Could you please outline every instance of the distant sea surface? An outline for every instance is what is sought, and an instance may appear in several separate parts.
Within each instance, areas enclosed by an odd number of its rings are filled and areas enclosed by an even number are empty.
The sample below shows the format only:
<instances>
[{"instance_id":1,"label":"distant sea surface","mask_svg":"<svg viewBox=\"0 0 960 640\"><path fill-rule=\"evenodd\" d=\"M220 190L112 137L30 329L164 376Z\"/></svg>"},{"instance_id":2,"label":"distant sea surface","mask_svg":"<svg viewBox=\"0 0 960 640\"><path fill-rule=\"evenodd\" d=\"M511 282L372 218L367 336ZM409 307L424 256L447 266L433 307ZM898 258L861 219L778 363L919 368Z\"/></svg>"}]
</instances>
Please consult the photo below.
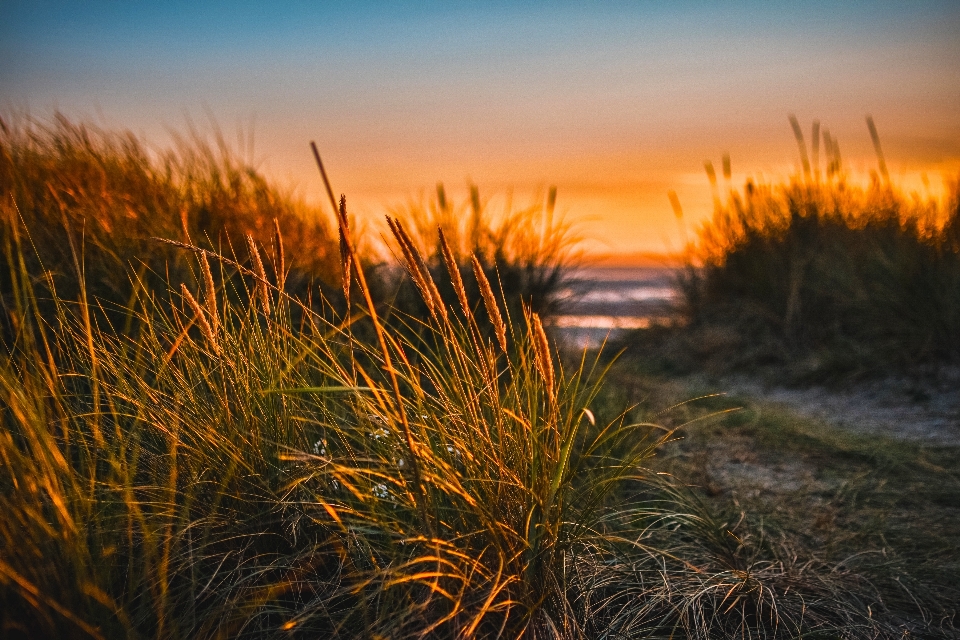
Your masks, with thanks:
<instances>
[{"instance_id":1,"label":"distant sea surface","mask_svg":"<svg viewBox=\"0 0 960 640\"><path fill-rule=\"evenodd\" d=\"M627 330L645 328L658 319L667 317L675 300L674 278L676 270L672 268L647 266L643 267L587 267L578 269L573 273L568 286L559 293L563 301L562 314L554 318L552 325L559 338L569 345L581 348L599 346L605 340L622 336Z\"/></svg>"}]
</instances>

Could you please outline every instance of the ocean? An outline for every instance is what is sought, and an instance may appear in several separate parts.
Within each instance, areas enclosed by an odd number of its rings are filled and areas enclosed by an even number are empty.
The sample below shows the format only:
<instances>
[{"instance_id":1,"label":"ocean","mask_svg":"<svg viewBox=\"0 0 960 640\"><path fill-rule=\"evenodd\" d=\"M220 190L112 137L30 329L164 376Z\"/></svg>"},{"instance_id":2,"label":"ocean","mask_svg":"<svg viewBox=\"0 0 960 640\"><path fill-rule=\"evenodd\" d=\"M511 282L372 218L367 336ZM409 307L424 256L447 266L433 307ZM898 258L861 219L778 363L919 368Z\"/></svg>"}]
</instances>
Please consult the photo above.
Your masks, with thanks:
<instances>
[{"instance_id":1,"label":"ocean","mask_svg":"<svg viewBox=\"0 0 960 640\"><path fill-rule=\"evenodd\" d=\"M676 294L674 285L675 269L662 267L586 267L575 270L567 286L560 293L562 304L562 314L554 318L551 325L556 336L567 345L579 348L593 348L599 346L606 340L619 338L628 330L646 328L655 322L669 318Z\"/></svg>"}]
</instances>

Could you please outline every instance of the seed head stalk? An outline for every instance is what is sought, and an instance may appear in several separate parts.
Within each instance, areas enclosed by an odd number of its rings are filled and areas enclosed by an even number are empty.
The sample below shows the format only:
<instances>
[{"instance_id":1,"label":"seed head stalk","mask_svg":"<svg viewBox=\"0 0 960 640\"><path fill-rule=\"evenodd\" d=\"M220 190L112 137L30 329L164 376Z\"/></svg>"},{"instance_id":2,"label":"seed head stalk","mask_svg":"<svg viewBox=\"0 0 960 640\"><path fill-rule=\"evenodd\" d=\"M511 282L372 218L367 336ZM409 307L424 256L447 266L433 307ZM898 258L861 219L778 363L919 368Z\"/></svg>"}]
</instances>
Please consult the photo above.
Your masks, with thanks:
<instances>
[{"instance_id":1,"label":"seed head stalk","mask_svg":"<svg viewBox=\"0 0 960 640\"><path fill-rule=\"evenodd\" d=\"M392 363L389 347L383 326L380 321L362 269L358 263L351 236L348 232L345 195L341 195L338 211L338 222L345 251L355 268L358 285L366 303L368 312L374 327L384 361L384 367L389 375L407 446L411 459L411 466L416 492L416 506L423 527L434 537L432 524L426 515L425 504L426 499L419 462L419 456L406 412L397 375Z\"/></svg>"}]
</instances>

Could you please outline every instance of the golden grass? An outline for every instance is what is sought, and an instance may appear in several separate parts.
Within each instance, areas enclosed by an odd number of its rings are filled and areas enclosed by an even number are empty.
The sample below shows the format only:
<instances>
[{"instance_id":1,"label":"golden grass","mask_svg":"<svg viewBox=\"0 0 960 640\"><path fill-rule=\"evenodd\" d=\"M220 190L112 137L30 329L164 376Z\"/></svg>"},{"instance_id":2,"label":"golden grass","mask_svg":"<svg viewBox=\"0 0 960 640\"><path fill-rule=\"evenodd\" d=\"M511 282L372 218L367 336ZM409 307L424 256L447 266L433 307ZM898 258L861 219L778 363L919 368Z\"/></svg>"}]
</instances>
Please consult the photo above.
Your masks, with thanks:
<instances>
[{"instance_id":1,"label":"golden grass","mask_svg":"<svg viewBox=\"0 0 960 640\"><path fill-rule=\"evenodd\" d=\"M568 369L555 362L538 316L528 311L524 329L510 326L512 350L484 340L482 327L449 311L417 321L421 332L409 332L381 323L362 270L353 268L364 304L355 309L376 328L371 343L351 333L353 326L307 312L298 330L288 320L296 300L270 284L268 308L257 295L244 307L219 291L220 332L211 339L210 312L184 287L184 311L145 293L136 300L139 333L121 337L76 317L67 301L55 300L59 315L45 320L36 315L27 272L14 279L22 301L19 330L0 366L0 393L4 399L0 508L9 516L0 524L3 625L11 634L29 628L48 635L88 632L92 637L266 637L284 631L333 637L589 637L613 628L621 638L671 632L692 638L721 633L788 634L857 622L855 637L872 637L888 628L871 621L841 581L824 582L806 566L746 556L684 490L645 468L672 432L637 420L602 400L598 363L586 361ZM221 256L215 257L260 287L264 275ZM178 242L202 263L204 251ZM354 250L349 233L344 233L347 256Z\"/></svg>"},{"instance_id":2,"label":"golden grass","mask_svg":"<svg viewBox=\"0 0 960 640\"><path fill-rule=\"evenodd\" d=\"M714 216L703 225L690 252L691 263L680 278L684 317L693 343L711 343L705 332L729 331L728 349L700 358L748 369L767 364L797 368L800 376L820 379L882 371L905 371L960 362L960 181L940 200L905 193L889 181L875 128L869 123L882 170L865 189L851 184L844 173L834 141L824 132L830 160L825 178L810 163L798 121L792 120L806 167L803 174L781 185L764 185L748 181L741 193L732 189L724 203L717 194Z\"/></svg>"},{"instance_id":3,"label":"golden grass","mask_svg":"<svg viewBox=\"0 0 960 640\"><path fill-rule=\"evenodd\" d=\"M65 290L35 278L31 227L12 215L3 220L5 342L0 362L0 513L0 627L9 635L186 638L285 637L512 638L792 636L818 632L856 637L894 636L895 625L876 618L848 577L737 542L683 487L649 470L652 457L673 435L603 394L604 365L586 356L571 364L558 360L531 300L511 300L489 272L500 267L491 238L469 240L494 252L492 257L465 249L448 226L436 236L439 253L422 252L423 240L393 220L406 268L431 313L384 318L347 222L346 199L337 205L341 254L332 269L342 277L347 305L341 313L319 312L292 293L278 225L247 240L249 262L193 244L174 217L161 245L186 267L160 288L134 270L124 272L135 284L129 303L114 310L128 330L118 331L99 311L82 278ZM559 270L562 244L541 239L518 266L549 282ZM473 283L461 278L467 262L473 266ZM482 204L476 191L470 205L478 217ZM475 219L468 230L478 235L485 227ZM537 232L512 226L522 238Z\"/></svg>"}]
</instances>

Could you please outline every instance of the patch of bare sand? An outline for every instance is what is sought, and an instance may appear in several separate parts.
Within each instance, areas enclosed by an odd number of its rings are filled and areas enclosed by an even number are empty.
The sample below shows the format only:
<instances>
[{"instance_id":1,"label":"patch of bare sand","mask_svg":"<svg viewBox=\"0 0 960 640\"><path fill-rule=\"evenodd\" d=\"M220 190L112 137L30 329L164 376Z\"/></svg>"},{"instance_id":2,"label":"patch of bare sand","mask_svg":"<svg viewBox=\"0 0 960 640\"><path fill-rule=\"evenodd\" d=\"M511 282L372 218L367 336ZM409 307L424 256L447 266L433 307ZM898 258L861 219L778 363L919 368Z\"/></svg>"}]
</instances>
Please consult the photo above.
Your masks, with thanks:
<instances>
[{"instance_id":1,"label":"patch of bare sand","mask_svg":"<svg viewBox=\"0 0 960 640\"><path fill-rule=\"evenodd\" d=\"M960 369L943 372L935 380L924 383L897 378L857 383L840 390L817 387L798 389L765 384L749 379L730 379L719 385L725 392L754 399L759 402L780 405L797 414L820 420L827 424L857 433L883 436L930 446L960 446Z\"/></svg>"}]
</instances>

